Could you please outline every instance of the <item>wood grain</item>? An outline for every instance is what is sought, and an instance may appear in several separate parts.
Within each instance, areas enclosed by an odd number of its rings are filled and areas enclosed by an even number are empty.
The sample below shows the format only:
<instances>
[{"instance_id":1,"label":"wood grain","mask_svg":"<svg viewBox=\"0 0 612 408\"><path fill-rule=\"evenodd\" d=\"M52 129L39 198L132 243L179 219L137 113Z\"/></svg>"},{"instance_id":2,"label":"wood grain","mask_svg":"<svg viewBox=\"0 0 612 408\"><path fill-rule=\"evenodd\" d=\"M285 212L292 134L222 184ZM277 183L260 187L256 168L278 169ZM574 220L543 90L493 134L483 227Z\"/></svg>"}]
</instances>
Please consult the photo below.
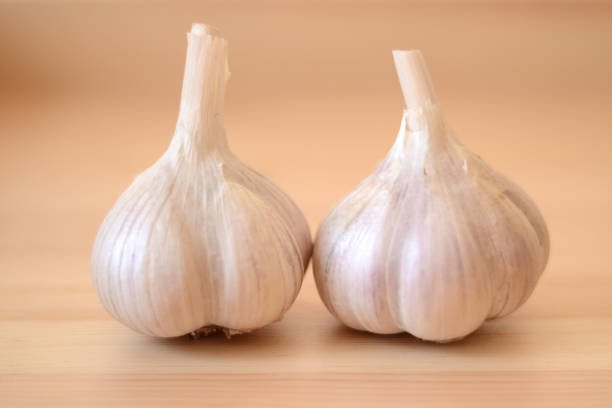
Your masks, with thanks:
<instances>
[{"instance_id":1,"label":"wood grain","mask_svg":"<svg viewBox=\"0 0 612 408\"><path fill-rule=\"evenodd\" d=\"M0 51L4 63L0 78L0 406L126 406L199 405L215 407L399 406L452 407L612 407L612 210L611 160L612 62L612 7L605 4L424 5L381 1L353 7L343 1L331 6L306 2L260 7L233 2L229 5L0 5ZM537 202L549 225L552 244L551 261L530 300L517 313L489 323L461 342L443 345L422 342L407 335L378 336L345 329L326 311L318 296L309 270L297 301L282 321L246 336L159 340L136 334L110 318L96 299L89 276L89 254L99 224L122 190L166 149L176 120L187 30L193 20L203 20L228 30L232 76L227 97L226 125L230 144L238 156L283 187L301 207L314 231L333 204L357 185L375 166L393 142L401 116L401 91L393 69L391 48L422 48L441 104L461 138L494 167L521 185Z\"/></svg>"}]
</instances>

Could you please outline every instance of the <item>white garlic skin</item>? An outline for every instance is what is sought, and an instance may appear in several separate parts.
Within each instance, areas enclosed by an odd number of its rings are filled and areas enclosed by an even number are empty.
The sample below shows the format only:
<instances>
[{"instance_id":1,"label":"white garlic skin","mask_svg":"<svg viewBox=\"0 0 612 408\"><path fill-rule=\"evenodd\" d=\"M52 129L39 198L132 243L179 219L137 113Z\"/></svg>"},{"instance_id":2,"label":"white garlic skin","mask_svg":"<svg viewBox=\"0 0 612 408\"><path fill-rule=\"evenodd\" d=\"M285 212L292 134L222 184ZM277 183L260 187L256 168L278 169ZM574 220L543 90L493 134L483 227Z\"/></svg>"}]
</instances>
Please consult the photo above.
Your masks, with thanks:
<instances>
[{"instance_id":1,"label":"white garlic skin","mask_svg":"<svg viewBox=\"0 0 612 408\"><path fill-rule=\"evenodd\" d=\"M106 217L97 235L92 256L91 270L95 289L103 305L116 319L139 332L158 337L174 337L213 327L221 327L229 334L252 331L280 319L296 298L311 254L311 235L305 218L289 197L265 178L237 160L227 147L223 126L223 96L228 75L226 64L226 42L210 27L196 24L188 36L189 44L181 107L176 133L169 148L160 160L138 177L122 195Z\"/></svg>"},{"instance_id":2,"label":"white garlic skin","mask_svg":"<svg viewBox=\"0 0 612 408\"><path fill-rule=\"evenodd\" d=\"M442 342L460 339L477 329L485 320L507 315L524 303L532 292L547 262L549 253L549 237L546 225L536 206L522 189L492 169L453 136L433 96L420 101L405 111L396 142L378 169L337 205L321 225L316 238L313 259L314 276L320 296L331 313L350 328L383 334L407 332L421 339Z\"/></svg>"}]
</instances>

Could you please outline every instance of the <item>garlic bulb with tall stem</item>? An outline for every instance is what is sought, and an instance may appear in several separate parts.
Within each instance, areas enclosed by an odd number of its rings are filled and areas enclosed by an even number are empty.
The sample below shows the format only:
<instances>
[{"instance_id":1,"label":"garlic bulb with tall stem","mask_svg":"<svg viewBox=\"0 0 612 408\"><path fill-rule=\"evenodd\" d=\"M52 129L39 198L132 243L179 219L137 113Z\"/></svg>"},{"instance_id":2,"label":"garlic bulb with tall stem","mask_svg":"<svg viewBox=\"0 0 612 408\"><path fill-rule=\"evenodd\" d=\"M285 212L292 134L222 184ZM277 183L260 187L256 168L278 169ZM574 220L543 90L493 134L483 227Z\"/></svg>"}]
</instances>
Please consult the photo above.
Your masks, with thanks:
<instances>
[{"instance_id":1,"label":"garlic bulb with tall stem","mask_svg":"<svg viewBox=\"0 0 612 408\"><path fill-rule=\"evenodd\" d=\"M340 320L352 328L378 333L408 332L422 339L443 342L462 338L477 329L485 320L500 317L512 312L527 300L547 262L549 251L549 237L545 223L534 203L519 187L492 169L455 137L443 117L420 51L393 51L394 58L406 104L397 139L387 156L377 169L337 205L322 224L316 237L313 258L314 275L320 295L328 309Z\"/></svg>"},{"instance_id":2,"label":"garlic bulb with tall stem","mask_svg":"<svg viewBox=\"0 0 612 408\"><path fill-rule=\"evenodd\" d=\"M306 220L290 198L268 180L239 161L228 148L223 121L224 95L229 74L227 66L227 43L215 28L195 23L188 37L188 46L179 117L174 136L165 154L150 168L136 178L108 214L99 230L93 250L91 269L95 289L103 305L118 320L137 331L158 337L170 337L221 328L229 335L254 330L280 319L297 296L312 249L311 236Z\"/></svg>"}]
</instances>

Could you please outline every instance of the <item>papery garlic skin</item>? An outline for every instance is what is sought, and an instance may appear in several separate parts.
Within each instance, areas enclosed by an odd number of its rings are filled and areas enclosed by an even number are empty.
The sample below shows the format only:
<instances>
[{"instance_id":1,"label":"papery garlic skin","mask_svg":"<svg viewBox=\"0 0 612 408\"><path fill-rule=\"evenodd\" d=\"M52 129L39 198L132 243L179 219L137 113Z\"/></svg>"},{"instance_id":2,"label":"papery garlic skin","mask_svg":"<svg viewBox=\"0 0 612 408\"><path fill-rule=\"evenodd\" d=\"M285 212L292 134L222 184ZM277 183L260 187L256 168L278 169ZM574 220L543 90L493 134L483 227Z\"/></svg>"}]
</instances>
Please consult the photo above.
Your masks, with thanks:
<instances>
[{"instance_id":1,"label":"papery garlic skin","mask_svg":"<svg viewBox=\"0 0 612 408\"><path fill-rule=\"evenodd\" d=\"M214 28L195 23L188 37L188 50L179 118L174 137L167 151L154 165L139 176L123 194L103 222L94 245L91 266L93 282L102 304L118 320L137 331L154 336L173 337L218 327L230 334L252 331L280 319L297 297L312 250L311 235L305 218L289 197L265 178L240 162L228 149L223 123L223 104L227 78L227 43Z\"/></svg>"},{"instance_id":2,"label":"papery garlic skin","mask_svg":"<svg viewBox=\"0 0 612 408\"><path fill-rule=\"evenodd\" d=\"M348 327L382 334L407 332L422 339L443 342L462 338L477 329L485 320L503 316L513 311L528 299L546 265L549 253L549 237L545 222L531 199L517 186L493 170L455 138L445 121L438 105L420 51L393 51L407 104L396 142L378 169L337 205L322 224L316 237L313 258L314 275L320 295L328 309Z\"/></svg>"}]
</instances>

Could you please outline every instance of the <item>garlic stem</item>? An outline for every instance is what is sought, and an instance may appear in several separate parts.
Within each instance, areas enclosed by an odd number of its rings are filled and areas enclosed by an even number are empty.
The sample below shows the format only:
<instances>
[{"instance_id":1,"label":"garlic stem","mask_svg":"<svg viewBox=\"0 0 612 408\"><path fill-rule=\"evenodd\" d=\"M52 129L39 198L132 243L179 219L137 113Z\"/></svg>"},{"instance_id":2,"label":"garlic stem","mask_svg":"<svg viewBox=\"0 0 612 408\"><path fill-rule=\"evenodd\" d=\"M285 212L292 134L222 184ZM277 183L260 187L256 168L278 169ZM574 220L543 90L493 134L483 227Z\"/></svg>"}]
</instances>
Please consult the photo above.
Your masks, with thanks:
<instances>
[{"instance_id":1,"label":"garlic stem","mask_svg":"<svg viewBox=\"0 0 612 408\"><path fill-rule=\"evenodd\" d=\"M227 41L219 35L219 31L214 27L202 24L193 24L191 32L187 34L188 40L188 45L177 131L185 136L180 141L187 147L197 152L204 152L212 148L227 146L225 135L223 119L224 101L226 86L229 75L227 60Z\"/></svg>"},{"instance_id":2,"label":"garlic stem","mask_svg":"<svg viewBox=\"0 0 612 408\"><path fill-rule=\"evenodd\" d=\"M422 53L418 50L393 50L392 52L397 72L407 108L409 109L422 107L431 104L437 104L437 99L435 93Z\"/></svg>"}]
</instances>

